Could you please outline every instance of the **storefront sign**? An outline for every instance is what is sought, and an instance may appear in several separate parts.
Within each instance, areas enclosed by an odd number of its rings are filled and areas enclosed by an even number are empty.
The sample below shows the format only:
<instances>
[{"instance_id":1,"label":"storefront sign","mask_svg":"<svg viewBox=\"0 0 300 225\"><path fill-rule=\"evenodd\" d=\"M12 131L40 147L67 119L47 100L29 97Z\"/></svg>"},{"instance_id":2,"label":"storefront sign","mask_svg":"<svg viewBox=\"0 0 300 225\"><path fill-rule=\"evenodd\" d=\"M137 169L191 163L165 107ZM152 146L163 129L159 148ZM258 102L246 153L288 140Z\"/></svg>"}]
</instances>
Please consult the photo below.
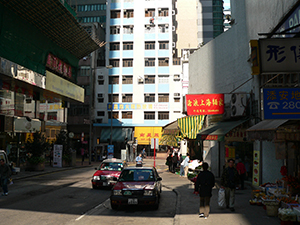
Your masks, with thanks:
<instances>
[{"instance_id":1,"label":"storefront sign","mask_svg":"<svg viewBox=\"0 0 300 225\"><path fill-rule=\"evenodd\" d=\"M57 57L50 53L47 58L46 67L50 68L50 69L55 71L60 74L69 78L72 78L72 67Z\"/></svg>"},{"instance_id":2,"label":"storefront sign","mask_svg":"<svg viewBox=\"0 0 300 225\"><path fill-rule=\"evenodd\" d=\"M280 37L285 37L285 38L289 37L293 37L294 35L300 31L299 23L300 19L300 4L291 14L283 23L280 28L275 32L278 33L279 33L288 29L295 27L295 28L288 31L287 30L287 34L280 35ZM289 34L289 33L293 33L294 34Z\"/></svg>"},{"instance_id":3,"label":"storefront sign","mask_svg":"<svg viewBox=\"0 0 300 225\"><path fill-rule=\"evenodd\" d=\"M254 156L253 154L253 173L252 184L256 186L259 186L260 180L259 181L259 177L260 163L259 165L260 160L259 155L259 151L255 150L253 152Z\"/></svg>"},{"instance_id":4,"label":"storefront sign","mask_svg":"<svg viewBox=\"0 0 300 225\"><path fill-rule=\"evenodd\" d=\"M258 40L250 40L251 56L251 61L252 65L251 66L252 71L252 75L258 75L260 74L260 70L259 55L259 49Z\"/></svg>"},{"instance_id":5,"label":"storefront sign","mask_svg":"<svg viewBox=\"0 0 300 225\"><path fill-rule=\"evenodd\" d=\"M289 38L283 39L274 38L270 39L259 39L260 50L261 73L279 73L300 72L300 38L293 38L287 39Z\"/></svg>"},{"instance_id":6,"label":"storefront sign","mask_svg":"<svg viewBox=\"0 0 300 225\"><path fill-rule=\"evenodd\" d=\"M268 88L263 90L264 108L264 119L300 119L300 88Z\"/></svg>"},{"instance_id":7,"label":"storefront sign","mask_svg":"<svg viewBox=\"0 0 300 225\"><path fill-rule=\"evenodd\" d=\"M201 139L204 140L218 140L218 135L201 135Z\"/></svg>"},{"instance_id":8,"label":"storefront sign","mask_svg":"<svg viewBox=\"0 0 300 225\"><path fill-rule=\"evenodd\" d=\"M235 147L233 146L227 146L226 144L225 149L225 157L228 159L232 159L230 158L234 159L235 157Z\"/></svg>"},{"instance_id":9,"label":"storefront sign","mask_svg":"<svg viewBox=\"0 0 300 225\"><path fill-rule=\"evenodd\" d=\"M141 144L147 145L151 144L151 139L154 138L158 138L160 142L160 140L162 135L162 127L135 127L134 138L135 136L138 141L138 144L143 145Z\"/></svg>"},{"instance_id":10,"label":"storefront sign","mask_svg":"<svg viewBox=\"0 0 300 225\"><path fill-rule=\"evenodd\" d=\"M167 103L161 103L163 104L155 103L113 103L113 110L169 110L169 104ZM108 104L107 105L107 110L111 110L111 103L110 103Z\"/></svg>"},{"instance_id":11,"label":"storefront sign","mask_svg":"<svg viewBox=\"0 0 300 225\"><path fill-rule=\"evenodd\" d=\"M186 99L187 113L189 115L204 115L219 114L223 114L224 112L224 94L201 94L197 95L186 95Z\"/></svg>"},{"instance_id":12,"label":"storefront sign","mask_svg":"<svg viewBox=\"0 0 300 225\"><path fill-rule=\"evenodd\" d=\"M80 102L84 102L84 89L54 74L49 71L46 71L46 90L48 90L59 94L78 101Z\"/></svg>"}]
</instances>

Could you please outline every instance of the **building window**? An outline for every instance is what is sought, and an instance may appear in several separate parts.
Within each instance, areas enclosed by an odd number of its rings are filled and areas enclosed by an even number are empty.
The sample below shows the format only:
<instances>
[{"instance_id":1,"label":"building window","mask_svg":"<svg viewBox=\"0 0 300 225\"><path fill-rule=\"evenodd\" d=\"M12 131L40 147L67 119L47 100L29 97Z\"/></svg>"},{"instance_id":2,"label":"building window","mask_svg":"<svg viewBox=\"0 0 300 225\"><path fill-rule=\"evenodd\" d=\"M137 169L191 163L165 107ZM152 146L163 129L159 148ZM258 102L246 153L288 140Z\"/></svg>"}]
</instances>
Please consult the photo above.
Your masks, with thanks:
<instances>
[{"instance_id":1,"label":"building window","mask_svg":"<svg viewBox=\"0 0 300 225\"><path fill-rule=\"evenodd\" d=\"M167 8L161 8L163 9L158 9L158 16L162 17L166 17L169 16L169 9Z\"/></svg>"},{"instance_id":2,"label":"building window","mask_svg":"<svg viewBox=\"0 0 300 225\"><path fill-rule=\"evenodd\" d=\"M146 75L144 76L145 80L145 84L155 84L155 75Z\"/></svg>"},{"instance_id":3,"label":"building window","mask_svg":"<svg viewBox=\"0 0 300 225\"><path fill-rule=\"evenodd\" d=\"M180 98L174 98L174 102L180 102Z\"/></svg>"},{"instance_id":4,"label":"building window","mask_svg":"<svg viewBox=\"0 0 300 225\"><path fill-rule=\"evenodd\" d=\"M144 119L147 120L155 120L155 112L144 112Z\"/></svg>"},{"instance_id":5,"label":"building window","mask_svg":"<svg viewBox=\"0 0 300 225\"><path fill-rule=\"evenodd\" d=\"M119 95L117 94L113 94L113 101L111 101L111 96L112 98L111 94L108 94L108 102L119 102Z\"/></svg>"},{"instance_id":6,"label":"building window","mask_svg":"<svg viewBox=\"0 0 300 225\"><path fill-rule=\"evenodd\" d=\"M169 112L158 112L158 119L161 120L168 120L169 118Z\"/></svg>"},{"instance_id":7,"label":"building window","mask_svg":"<svg viewBox=\"0 0 300 225\"><path fill-rule=\"evenodd\" d=\"M169 102L169 94L159 94L158 97L158 102Z\"/></svg>"},{"instance_id":8,"label":"building window","mask_svg":"<svg viewBox=\"0 0 300 225\"><path fill-rule=\"evenodd\" d=\"M91 74L91 68L88 66L81 66L79 72L79 76L90 76Z\"/></svg>"},{"instance_id":9,"label":"building window","mask_svg":"<svg viewBox=\"0 0 300 225\"><path fill-rule=\"evenodd\" d=\"M151 34L155 33L155 25L151 26L152 25L145 25L145 31L144 29L145 34Z\"/></svg>"},{"instance_id":10,"label":"building window","mask_svg":"<svg viewBox=\"0 0 300 225\"><path fill-rule=\"evenodd\" d=\"M164 49L169 49L169 42L167 41L160 41L159 44L159 49L166 50Z\"/></svg>"},{"instance_id":11,"label":"building window","mask_svg":"<svg viewBox=\"0 0 300 225\"><path fill-rule=\"evenodd\" d=\"M98 85L104 85L104 80L98 80Z\"/></svg>"},{"instance_id":12,"label":"building window","mask_svg":"<svg viewBox=\"0 0 300 225\"><path fill-rule=\"evenodd\" d=\"M123 59L123 67L133 67L133 59Z\"/></svg>"},{"instance_id":13,"label":"building window","mask_svg":"<svg viewBox=\"0 0 300 225\"><path fill-rule=\"evenodd\" d=\"M111 114L113 117L113 119L119 119L119 112L112 112L112 115L110 110L108 113L108 118L111 119Z\"/></svg>"},{"instance_id":14,"label":"building window","mask_svg":"<svg viewBox=\"0 0 300 225\"><path fill-rule=\"evenodd\" d=\"M145 50L154 50L155 48L155 42L145 42Z\"/></svg>"},{"instance_id":15,"label":"building window","mask_svg":"<svg viewBox=\"0 0 300 225\"><path fill-rule=\"evenodd\" d=\"M120 10L116 10L118 11L111 11L111 19L118 18L120 18L120 12L121 14Z\"/></svg>"},{"instance_id":16,"label":"building window","mask_svg":"<svg viewBox=\"0 0 300 225\"><path fill-rule=\"evenodd\" d=\"M106 9L106 4L91 4L89 5L73 5L72 8L76 10L78 12L93 11L105 11Z\"/></svg>"},{"instance_id":17,"label":"building window","mask_svg":"<svg viewBox=\"0 0 300 225\"><path fill-rule=\"evenodd\" d=\"M120 61L119 59L110 59L109 62L110 64L108 65L112 65L114 67L119 67Z\"/></svg>"},{"instance_id":18,"label":"building window","mask_svg":"<svg viewBox=\"0 0 300 225\"><path fill-rule=\"evenodd\" d=\"M119 76L109 76L109 84L119 84Z\"/></svg>"},{"instance_id":19,"label":"building window","mask_svg":"<svg viewBox=\"0 0 300 225\"><path fill-rule=\"evenodd\" d=\"M123 50L133 50L133 42L124 42L123 45Z\"/></svg>"},{"instance_id":20,"label":"building window","mask_svg":"<svg viewBox=\"0 0 300 225\"><path fill-rule=\"evenodd\" d=\"M169 28L168 24L164 24L162 25L158 25L158 32L161 33L169 33Z\"/></svg>"},{"instance_id":21,"label":"building window","mask_svg":"<svg viewBox=\"0 0 300 225\"><path fill-rule=\"evenodd\" d=\"M158 59L159 63L159 66L169 66L169 58L160 58Z\"/></svg>"},{"instance_id":22,"label":"building window","mask_svg":"<svg viewBox=\"0 0 300 225\"><path fill-rule=\"evenodd\" d=\"M133 94L122 94L122 102L132 102Z\"/></svg>"},{"instance_id":23,"label":"building window","mask_svg":"<svg viewBox=\"0 0 300 225\"><path fill-rule=\"evenodd\" d=\"M111 26L110 29L110 34L113 34L111 35L116 34L120 34L120 26Z\"/></svg>"},{"instance_id":24,"label":"building window","mask_svg":"<svg viewBox=\"0 0 300 225\"><path fill-rule=\"evenodd\" d=\"M131 75L125 75L127 76L123 75L122 78L122 84L133 84L133 76Z\"/></svg>"},{"instance_id":25,"label":"building window","mask_svg":"<svg viewBox=\"0 0 300 225\"><path fill-rule=\"evenodd\" d=\"M144 102L155 102L155 94L144 94Z\"/></svg>"},{"instance_id":26,"label":"building window","mask_svg":"<svg viewBox=\"0 0 300 225\"><path fill-rule=\"evenodd\" d=\"M97 116L103 116L101 117L105 116L105 112L103 111L97 111Z\"/></svg>"},{"instance_id":27,"label":"building window","mask_svg":"<svg viewBox=\"0 0 300 225\"><path fill-rule=\"evenodd\" d=\"M132 119L132 111L124 111L126 112L122 112L122 119Z\"/></svg>"},{"instance_id":28,"label":"building window","mask_svg":"<svg viewBox=\"0 0 300 225\"><path fill-rule=\"evenodd\" d=\"M124 10L124 18L133 18L134 16L134 10Z\"/></svg>"},{"instance_id":29,"label":"building window","mask_svg":"<svg viewBox=\"0 0 300 225\"><path fill-rule=\"evenodd\" d=\"M158 75L158 83L161 84L165 84L169 83L169 75Z\"/></svg>"},{"instance_id":30,"label":"building window","mask_svg":"<svg viewBox=\"0 0 300 225\"><path fill-rule=\"evenodd\" d=\"M123 33L126 34L133 34L134 29L135 28L131 25L127 26L123 26Z\"/></svg>"},{"instance_id":31,"label":"building window","mask_svg":"<svg viewBox=\"0 0 300 225\"><path fill-rule=\"evenodd\" d=\"M174 76L173 80L176 81L180 81L180 75L178 74L174 74Z\"/></svg>"},{"instance_id":32,"label":"building window","mask_svg":"<svg viewBox=\"0 0 300 225\"><path fill-rule=\"evenodd\" d=\"M145 59L145 67L154 67L155 65L155 58L149 58Z\"/></svg>"},{"instance_id":33,"label":"building window","mask_svg":"<svg viewBox=\"0 0 300 225\"><path fill-rule=\"evenodd\" d=\"M155 17L155 9L145 9L145 17Z\"/></svg>"},{"instance_id":34,"label":"building window","mask_svg":"<svg viewBox=\"0 0 300 225\"><path fill-rule=\"evenodd\" d=\"M181 59L179 58L173 58L173 65L181 65Z\"/></svg>"},{"instance_id":35,"label":"building window","mask_svg":"<svg viewBox=\"0 0 300 225\"><path fill-rule=\"evenodd\" d=\"M105 23L106 21L106 16L94 16L92 17L78 17L78 22L81 23L94 23L92 22Z\"/></svg>"},{"instance_id":36,"label":"building window","mask_svg":"<svg viewBox=\"0 0 300 225\"><path fill-rule=\"evenodd\" d=\"M120 43L110 43L110 49L111 51L115 51L120 50Z\"/></svg>"}]
</instances>

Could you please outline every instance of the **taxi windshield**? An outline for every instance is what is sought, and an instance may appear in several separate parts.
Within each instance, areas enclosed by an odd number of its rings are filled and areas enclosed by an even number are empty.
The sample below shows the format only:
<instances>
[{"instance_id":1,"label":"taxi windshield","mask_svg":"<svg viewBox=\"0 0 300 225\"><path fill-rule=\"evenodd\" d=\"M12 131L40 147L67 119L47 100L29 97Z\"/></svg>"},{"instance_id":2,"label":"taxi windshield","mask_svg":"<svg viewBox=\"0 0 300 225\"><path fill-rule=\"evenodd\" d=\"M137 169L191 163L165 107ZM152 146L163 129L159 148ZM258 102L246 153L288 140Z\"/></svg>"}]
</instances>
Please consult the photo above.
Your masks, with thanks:
<instances>
[{"instance_id":1,"label":"taxi windshield","mask_svg":"<svg viewBox=\"0 0 300 225\"><path fill-rule=\"evenodd\" d=\"M102 170L118 171L120 171L124 168L123 167L122 163L118 163L108 162L107 163L103 163L101 164L99 169Z\"/></svg>"},{"instance_id":2,"label":"taxi windshield","mask_svg":"<svg viewBox=\"0 0 300 225\"><path fill-rule=\"evenodd\" d=\"M119 178L120 181L136 181L134 182L143 181L152 181L156 180L154 178L153 171L151 170L133 170L135 169L131 170L127 169L129 170L124 170L121 174Z\"/></svg>"}]
</instances>

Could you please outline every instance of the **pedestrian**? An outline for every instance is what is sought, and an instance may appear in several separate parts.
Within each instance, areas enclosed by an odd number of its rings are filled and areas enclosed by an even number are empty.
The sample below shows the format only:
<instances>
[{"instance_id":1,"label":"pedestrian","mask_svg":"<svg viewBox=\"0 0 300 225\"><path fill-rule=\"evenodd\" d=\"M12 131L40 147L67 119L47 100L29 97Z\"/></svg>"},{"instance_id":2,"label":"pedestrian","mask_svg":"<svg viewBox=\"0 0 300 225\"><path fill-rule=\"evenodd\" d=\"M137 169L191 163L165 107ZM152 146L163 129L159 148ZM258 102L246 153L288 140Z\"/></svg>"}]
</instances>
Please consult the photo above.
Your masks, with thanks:
<instances>
[{"instance_id":1,"label":"pedestrian","mask_svg":"<svg viewBox=\"0 0 300 225\"><path fill-rule=\"evenodd\" d=\"M199 217L204 217L206 220L209 215L210 209L210 199L212 196L212 189L215 185L215 178L212 172L208 171L208 163L204 162L203 162L202 166L203 170L198 174L195 187L195 191L199 192L200 200Z\"/></svg>"},{"instance_id":2,"label":"pedestrian","mask_svg":"<svg viewBox=\"0 0 300 225\"><path fill-rule=\"evenodd\" d=\"M225 190L225 196L226 208L230 208L231 211L235 211L234 206L235 199L235 195L236 185L238 184L239 178L238 172L234 166L234 160L232 159L228 159L228 167L226 167L223 171L221 179L221 188L224 188Z\"/></svg>"},{"instance_id":3,"label":"pedestrian","mask_svg":"<svg viewBox=\"0 0 300 225\"><path fill-rule=\"evenodd\" d=\"M187 177L188 170L189 166L190 158L189 159L189 154L188 152L184 160L182 161L180 169L180 176Z\"/></svg>"},{"instance_id":4,"label":"pedestrian","mask_svg":"<svg viewBox=\"0 0 300 225\"><path fill-rule=\"evenodd\" d=\"M178 163L178 167L180 167L183 160L182 154L180 154Z\"/></svg>"},{"instance_id":5,"label":"pedestrian","mask_svg":"<svg viewBox=\"0 0 300 225\"><path fill-rule=\"evenodd\" d=\"M172 171L174 174L178 163L178 155L176 152L172 158Z\"/></svg>"},{"instance_id":6,"label":"pedestrian","mask_svg":"<svg viewBox=\"0 0 300 225\"><path fill-rule=\"evenodd\" d=\"M146 152L145 148L143 148L142 153L142 157L145 158L146 158Z\"/></svg>"},{"instance_id":7,"label":"pedestrian","mask_svg":"<svg viewBox=\"0 0 300 225\"><path fill-rule=\"evenodd\" d=\"M82 164L82 166L84 161L85 155L85 150L82 146L81 150Z\"/></svg>"},{"instance_id":8,"label":"pedestrian","mask_svg":"<svg viewBox=\"0 0 300 225\"><path fill-rule=\"evenodd\" d=\"M136 167L142 167L143 157L142 159L142 154L138 154L140 155L136 157Z\"/></svg>"},{"instance_id":9,"label":"pedestrian","mask_svg":"<svg viewBox=\"0 0 300 225\"><path fill-rule=\"evenodd\" d=\"M0 173L1 185L3 192L2 196L7 196L8 194L8 187L7 187L9 179L10 178L12 173L11 172L10 166L4 162L4 159L0 159Z\"/></svg>"},{"instance_id":10,"label":"pedestrian","mask_svg":"<svg viewBox=\"0 0 300 225\"><path fill-rule=\"evenodd\" d=\"M239 176L239 180L241 185L241 190L244 190L244 181L247 176L247 173L245 165L244 165L240 159L236 161L238 162L237 163L236 168L238 172Z\"/></svg>"},{"instance_id":11,"label":"pedestrian","mask_svg":"<svg viewBox=\"0 0 300 225\"><path fill-rule=\"evenodd\" d=\"M172 154L169 154L169 155L166 160L167 162L167 164L169 168L169 172L172 172Z\"/></svg>"}]
</instances>

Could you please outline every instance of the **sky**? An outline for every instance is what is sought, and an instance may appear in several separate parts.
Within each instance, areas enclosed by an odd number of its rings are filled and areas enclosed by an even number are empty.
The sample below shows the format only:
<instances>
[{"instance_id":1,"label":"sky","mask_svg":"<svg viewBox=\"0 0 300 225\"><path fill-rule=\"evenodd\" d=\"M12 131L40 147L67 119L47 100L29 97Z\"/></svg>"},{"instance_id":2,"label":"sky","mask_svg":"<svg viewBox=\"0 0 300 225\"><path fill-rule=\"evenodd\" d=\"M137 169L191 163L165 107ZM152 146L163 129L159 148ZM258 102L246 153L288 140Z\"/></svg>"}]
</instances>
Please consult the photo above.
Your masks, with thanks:
<instances>
[{"instance_id":1,"label":"sky","mask_svg":"<svg viewBox=\"0 0 300 225\"><path fill-rule=\"evenodd\" d=\"M224 9L226 9L230 8L230 0L224 0Z\"/></svg>"}]
</instances>

